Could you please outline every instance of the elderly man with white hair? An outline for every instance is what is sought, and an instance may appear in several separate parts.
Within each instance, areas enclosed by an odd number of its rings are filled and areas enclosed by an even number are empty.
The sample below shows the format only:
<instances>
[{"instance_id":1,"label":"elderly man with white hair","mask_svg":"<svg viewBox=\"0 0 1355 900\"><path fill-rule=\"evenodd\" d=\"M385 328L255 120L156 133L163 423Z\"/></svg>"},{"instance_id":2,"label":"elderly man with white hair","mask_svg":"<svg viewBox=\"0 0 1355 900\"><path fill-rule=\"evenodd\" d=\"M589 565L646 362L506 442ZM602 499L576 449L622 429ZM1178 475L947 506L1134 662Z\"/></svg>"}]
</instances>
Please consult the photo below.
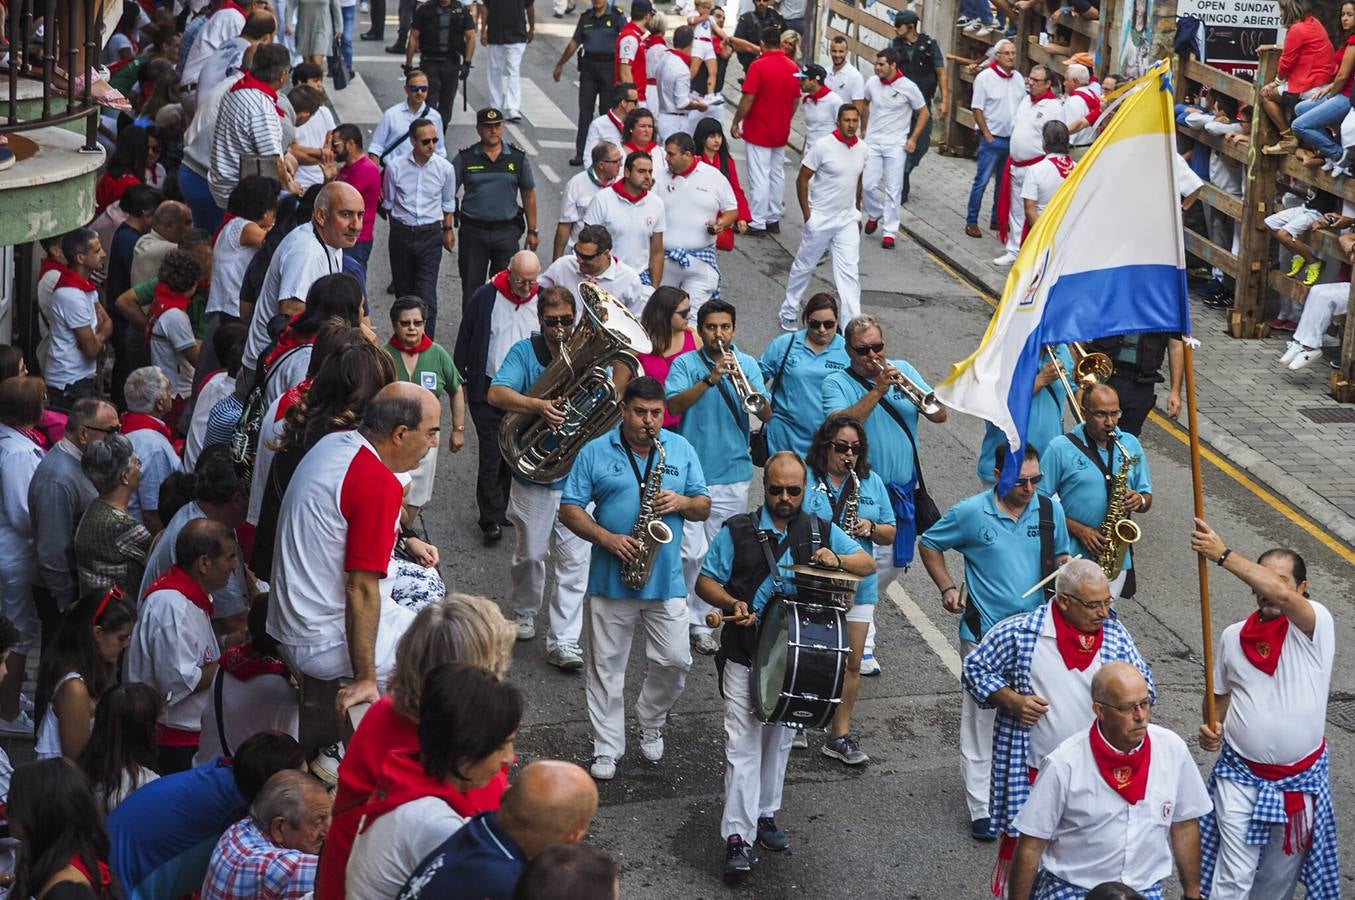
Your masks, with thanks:
<instances>
[{"instance_id":1,"label":"elderly man with white hair","mask_svg":"<svg viewBox=\"0 0 1355 900\"><path fill-rule=\"evenodd\" d=\"M1090 86L1090 72L1086 66L1078 63L1070 63L1065 70L1065 88L1064 121L1068 127L1073 159L1080 159L1095 138L1095 125L1101 110L1101 98L1094 88Z\"/></svg>"},{"instance_id":2,"label":"elderly man with white hair","mask_svg":"<svg viewBox=\"0 0 1355 900\"><path fill-rule=\"evenodd\" d=\"M298 770L286 769L271 775L251 805L249 814L224 832L213 851L201 890L202 900L244 900L248 898L287 898L306 896L314 887L320 852L331 821L332 801L323 784L312 775Z\"/></svg>"},{"instance_id":3,"label":"elderly man with white hair","mask_svg":"<svg viewBox=\"0 0 1355 900\"><path fill-rule=\"evenodd\" d=\"M182 470L182 463L170 429L164 420L173 404L170 381L157 366L147 366L135 370L128 376L124 389L127 411L121 418L121 432L130 440L141 467L140 485L129 500L129 512L155 534L163 529L164 523L158 512L160 486L169 475Z\"/></svg>"},{"instance_id":4,"label":"elderly man with white hair","mask_svg":"<svg viewBox=\"0 0 1355 900\"><path fill-rule=\"evenodd\" d=\"M982 709L997 709L990 796L991 831L1002 838L994 881L995 891L1004 884L1017 839L1011 824L1027 798L1033 778L1043 759L1068 737L1089 727L1094 717L1086 699L1094 676L1103 665L1118 660L1128 662L1140 671L1152 689L1152 674L1129 632L1112 610L1113 601L1105 574L1093 560L1071 559L1059 571L1052 600L1027 613L1007 618L994 627L963 662L963 686Z\"/></svg>"}]
</instances>

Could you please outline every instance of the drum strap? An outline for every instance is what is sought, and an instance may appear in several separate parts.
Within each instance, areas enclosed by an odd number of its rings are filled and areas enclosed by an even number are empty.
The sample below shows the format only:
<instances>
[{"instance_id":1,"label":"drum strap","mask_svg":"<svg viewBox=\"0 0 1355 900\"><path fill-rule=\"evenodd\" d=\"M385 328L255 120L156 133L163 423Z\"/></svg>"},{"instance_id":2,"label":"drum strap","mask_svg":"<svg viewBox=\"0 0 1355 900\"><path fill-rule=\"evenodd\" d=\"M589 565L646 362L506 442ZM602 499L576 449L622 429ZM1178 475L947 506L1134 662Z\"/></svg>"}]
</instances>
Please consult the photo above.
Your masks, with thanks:
<instances>
[{"instance_id":1,"label":"drum strap","mask_svg":"<svg viewBox=\"0 0 1355 900\"><path fill-rule=\"evenodd\" d=\"M1036 494L1039 505L1039 530L1042 577L1048 577L1055 570L1054 527L1052 501L1049 497L1041 494ZM1046 598L1053 599L1053 582L1050 582L1045 589Z\"/></svg>"}]
</instances>

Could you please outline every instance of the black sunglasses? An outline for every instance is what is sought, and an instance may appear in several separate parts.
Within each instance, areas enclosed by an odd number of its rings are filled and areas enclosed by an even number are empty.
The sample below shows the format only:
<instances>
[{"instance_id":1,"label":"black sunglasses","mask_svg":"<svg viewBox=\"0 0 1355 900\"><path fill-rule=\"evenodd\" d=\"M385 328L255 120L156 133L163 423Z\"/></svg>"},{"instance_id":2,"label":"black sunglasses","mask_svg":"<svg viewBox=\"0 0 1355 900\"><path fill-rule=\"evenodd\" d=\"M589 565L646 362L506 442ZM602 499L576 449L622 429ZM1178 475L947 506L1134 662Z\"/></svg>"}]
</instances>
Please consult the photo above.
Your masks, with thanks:
<instances>
[{"instance_id":1,"label":"black sunglasses","mask_svg":"<svg viewBox=\"0 0 1355 900\"><path fill-rule=\"evenodd\" d=\"M561 326L568 327L573 325L575 321L575 316L571 315L565 315L563 316L545 316L542 320L547 327L559 327Z\"/></svg>"},{"instance_id":2,"label":"black sunglasses","mask_svg":"<svg viewBox=\"0 0 1355 900\"><path fill-rule=\"evenodd\" d=\"M425 85L424 86L408 85L406 88L407 91L417 93L427 93L429 90L429 86Z\"/></svg>"},{"instance_id":3,"label":"black sunglasses","mask_svg":"<svg viewBox=\"0 0 1355 900\"><path fill-rule=\"evenodd\" d=\"M1018 478L1013 482L1017 486L1024 487L1028 485L1033 486L1038 485L1044 476L1041 474L1036 476Z\"/></svg>"},{"instance_id":4,"label":"black sunglasses","mask_svg":"<svg viewBox=\"0 0 1355 900\"><path fill-rule=\"evenodd\" d=\"M802 491L802 487L795 485L766 485L766 492L773 496L778 496L787 495L791 497L797 497L801 495Z\"/></svg>"},{"instance_id":5,"label":"black sunglasses","mask_svg":"<svg viewBox=\"0 0 1355 900\"><path fill-rule=\"evenodd\" d=\"M404 328L415 327L422 327L425 323L423 319L417 320L402 320L397 323L398 327Z\"/></svg>"},{"instance_id":6,"label":"black sunglasses","mask_svg":"<svg viewBox=\"0 0 1355 900\"><path fill-rule=\"evenodd\" d=\"M809 329L829 331L836 329L838 323L835 319L826 321L820 320L809 320L807 324Z\"/></svg>"},{"instance_id":7,"label":"black sunglasses","mask_svg":"<svg viewBox=\"0 0 1355 900\"><path fill-rule=\"evenodd\" d=\"M689 316L691 307L690 306L680 309L675 309L673 315L678 316L685 318Z\"/></svg>"},{"instance_id":8,"label":"black sunglasses","mask_svg":"<svg viewBox=\"0 0 1355 900\"><path fill-rule=\"evenodd\" d=\"M884 351L885 345L882 341L877 343L850 347L851 351L856 355L860 356L864 356L870 353L880 353Z\"/></svg>"},{"instance_id":9,"label":"black sunglasses","mask_svg":"<svg viewBox=\"0 0 1355 900\"><path fill-rule=\"evenodd\" d=\"M86 428L106 434L119 434L121 431L121 424L116 424L107 428L103 428L91 425L85 426Z\"/></svg>"},{"instance_id":10,"label":"black sunglasses","mask_svg":"<svg viewBox=\"0 0 1355 900\"><path fill-rule=\"evenodd\" d=\"M850 443L838 441L832 441L831 444L834 450L840 454L845 454L850 453L859 455L861 451L862 447L860 443Z\"/></svg>"},{"instance_id":11,"label":"black sunglasses","mask_svg":"<svg viewBox=\"0 0 1355 900\"><path fill-rule=\"evenodd\" d=\"M579 260L586 261L591 261L599 257L605 251L599 250L591 254L587 254L583 252L576 247L573 252Z\"/></svg>"},{"instance_id":12,"label":"black sunglasses","mask_svg":"<svg viewBox=\"0 0 1355 900\"><path fill-rule=\"evenodd\" d=\"M425 146L435 145L438 139L434 138L432 139L420 139L419 141L420 145Z\"/></svg>"}]
</instances>

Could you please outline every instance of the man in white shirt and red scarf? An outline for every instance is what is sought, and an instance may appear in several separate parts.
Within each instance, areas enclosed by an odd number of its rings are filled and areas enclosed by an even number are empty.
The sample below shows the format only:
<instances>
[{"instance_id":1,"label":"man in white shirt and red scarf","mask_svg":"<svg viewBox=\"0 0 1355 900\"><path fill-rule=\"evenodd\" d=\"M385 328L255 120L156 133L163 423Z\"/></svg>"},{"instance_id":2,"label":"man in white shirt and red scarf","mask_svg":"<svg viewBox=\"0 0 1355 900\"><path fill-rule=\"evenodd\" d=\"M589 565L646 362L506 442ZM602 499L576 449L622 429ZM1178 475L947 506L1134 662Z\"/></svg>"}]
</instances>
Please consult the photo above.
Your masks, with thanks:
<instances>
[{"instance_id":1,"label":"man in white shirt and red scarf","mask_svg":"<svg viewBox=\"0 0 1355 900\"><path fill-rule=\"evenodd\" d=\"M1200 727L1200 746L1208 752L1222 751L1208 782L1216 811L1202 821L1203 877L1206 895L1216 900L1291 898L1300 879L1309 898L1324 900L1341 897L1337 836L1330 782L1330 764L1324 730L1335 643L1333 618L1325 606L1309 601L1305 562L1294 550L1269 549L1254 562L1231 550L1204 521L1196 518L1191 548L1238 577L1253 590L1258 608L1246 620L1225 628L1215 660L1215 722Z\"/></svg>"},{"instance_id":2,"label":"man in white shirt and red scarf","mask_svg":"<svg viewBox=\"0 0 1355 900\"><path fill-rule=\"evenodd\" d=\"M1050 72L1045 66L1037 65L1031 69L1027 79L1027 96L1023 97L1017 109L1013 122L1005 173L1001 181L997 214L1000 239L1005 242L1006 252L992 262L997 266L1007 266L1015 262L1026 228L1025 207L1021 200L1023 184L1032 166L1043 159L1043 125L1048 120L1063 121L1063 101L1052 90Z\"/></svg>"},{"instance_id":3,"label":"man in white shirt and red scarf","mask_svg":"<svg viewBox=\"0 0 1355 900\"><path fill-rule=\"evenodd\" d=\"M1084 732L1094 720L1087 699L1093 677L1104 665L1116 661L1128 662L1141 672L1152 691L1152 673L1128 631L1113 612L1109 583L1100 567L1093 560L1072 559L1059 570L1051 601L1027 613L1008 617L988 632L975 650L964 658L963 684L981 708L997 708L989 807L993 833L1002 837L993 885L994 896L1004 897L1008 872L1017 841L1011 824L1025 802L1042 760L1071 735Z\"/></svg>"},{"instance_id":4,"label":"man in white shirt and red scarf","mask_svg":"<svg viewBox=\"0 0 1355 900\"><path fill-rule=\"evenodd\" d=\"M1020 835L1011 870L1009 900L1082 900L1097 884L1118 880L1151 900L1162 900L1162 881L1177 867L1185 900L1200 898L1200 818L1211 810L1210 798L1184 740L1171 731L1149 723L1153 696L1145 676L1127 661L1104 664L1092 679L1091 696L1096 722L1066 739L1042 761L1039 776L1014 823Z\"/></svg>"}]
</instances>

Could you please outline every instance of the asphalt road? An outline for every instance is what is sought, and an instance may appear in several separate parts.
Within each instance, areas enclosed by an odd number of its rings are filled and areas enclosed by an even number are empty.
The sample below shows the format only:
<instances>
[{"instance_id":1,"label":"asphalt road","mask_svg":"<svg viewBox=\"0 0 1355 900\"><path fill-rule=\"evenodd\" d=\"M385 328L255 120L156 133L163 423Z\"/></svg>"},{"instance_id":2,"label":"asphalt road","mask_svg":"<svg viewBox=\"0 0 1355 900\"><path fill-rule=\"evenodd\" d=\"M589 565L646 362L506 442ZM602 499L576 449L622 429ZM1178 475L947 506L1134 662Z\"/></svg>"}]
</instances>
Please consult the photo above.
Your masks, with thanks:
<instances>
[{"instance_id":1,"label":"asphalt road","mask_svg":"<svg viewBox=\"0 0 1355 900\"><path fill-rule=\"evenodd\" d=\"M915 566L878 609L880 677L866 680L857 709L857 727L872 762L854 770L819 755L820 736L792 755L779 823L792 835L789 853L768 854L744 885L729 887L720 880L723 850L719 827L723 778L721 706L711 659L698 657L667 732L668 755L659 765L628 755L613 782L604 785L591 839L619 860L625 897L746 897L981 898L987 894L995 849L970 841L958 763L958 661L955 617L944 612L926 572ZM1194 739L1203 686L1202 647L1195 558L1187 546L1192 507L1188 453L1180 440L1151 423L1143 435L1153 475L1155 500L1138 551L1139 596L1118 609L1155 671L1160 694L1153 719ZM885 322L891 355L904 356L935 382L976 346L987 324L991 305L921 248L903 238L891 253L869 238L863 242L864 308ZM1208 517L1235 550L1252 557L1269 546L1292 546L1307 559L1314 598L1331 606L1342 646L1350 639L1355 572L1345 558L1216 468L1205 468ZM577 103L573 82L552 83L549 74L572 25L552 19L542 3L544 21L523 62L526 120L510 130L510 139L527 146L536 169L543 246L547 257L563 182L579 170L569 168ZM474 433L459 458L441 460L437 490L425 516L449 588L504 599L512 538L491 549L481 547L474 509ZM582 676L562 673L545 664L543 639L518 645L510 678L527 692L528 712L517 746L524 761L550 757L586 762L591 751ZM776 312L798 238L798 213L792 198L780 238L740 238L735 252L722 255L723 292L740 310L738 344L756 357L777 333ZM941 508L980 490L974 469L983 423L955 414L945 426L924 425L919 439L929 485ZM1344 827L1355 820L1349 801L1355 786L1355 681L1341 653L1332 689L1329 732L1339 820ZM370 42L358 44L360 83L337 97L340 109L370 132L378 109L363 96L368 89L381 109L402 100L399 59ZM1251 596L1241 583L1211 567L1215 634L1251 611ZM439 339L450 348L458 324L460 291L450 254L442 269ZM385 328L389 271L384 224L379 224L370 282L378 327ZM459 100L448 143L455 149L476 140ZM470 79L470 108L489 104L482 57ZM638 642L627 691L633 699L644 661ZM831 268L824 264L812 289L831 289ZM1355 862L1349 839L1342 854L1349 883ZM925 161L913 190L927 191ZM793 154L787 168L788 189L799 163Z\"/></svg>"}]
</instances>

